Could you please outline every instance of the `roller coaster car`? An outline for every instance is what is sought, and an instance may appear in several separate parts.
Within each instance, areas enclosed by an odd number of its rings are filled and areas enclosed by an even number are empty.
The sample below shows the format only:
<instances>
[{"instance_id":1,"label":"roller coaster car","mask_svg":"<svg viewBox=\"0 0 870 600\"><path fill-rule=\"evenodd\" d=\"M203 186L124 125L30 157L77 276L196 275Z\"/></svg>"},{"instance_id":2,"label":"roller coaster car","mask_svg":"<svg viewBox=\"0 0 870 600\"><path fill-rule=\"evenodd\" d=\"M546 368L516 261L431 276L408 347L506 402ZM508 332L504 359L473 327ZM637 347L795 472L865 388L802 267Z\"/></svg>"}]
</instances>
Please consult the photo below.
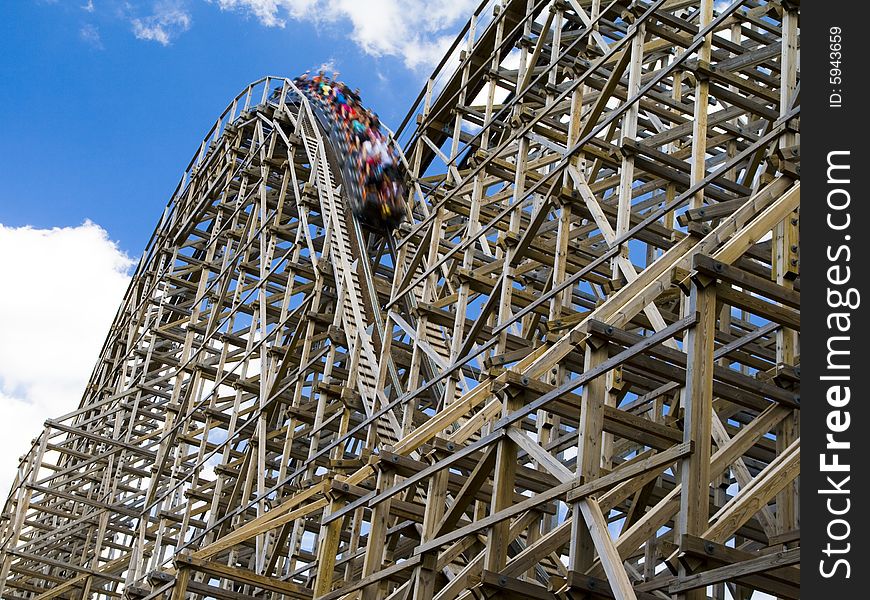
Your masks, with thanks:
<instances>
[{"instance_id":1,"label":"roller coaster car","mask_svg":"<svg viewBox=\"0 0 870 600\"><path fill-rule=\"evenodd\" d=\"M398 153L386 145L386 139L377 124L363 132L354 130L348 115L354 111L364 111L369 117L364 121L377 123L377 119L359 103L356 93L347 92L347 86L321 77L321 81L329 86L344 90L343 98L351 97L344 106L323 94L322 89L311 80L303 79L294 80L298 88L310 100L316 116L326 132L337 159L342 180L346 190L344 194L356 219L369 228L383 232L389 232L396 228L406 217L404 198L406 190L404 169L400 166ZM363 139L379 147L383 151L370 156L368 165L362 155ZM354 105L349 112L348 105Z\"/></svg>"},{"instance_id":2,"label":"roller coaster car","mask_svg":"<svg viewBox=\"0 0 870 600\"><path fill-rule=\"evenodd\" d=\"M406 217L404 205L405 188L400 175L396 173L379 181L372 182L367 185L364 184L358 192L349 194L352 201L352 210L356 218L367 225L375 229L391 231L397 227Z\"/></svg>"},{"instance_id":3,"label":"roller coaster car","mask_svg":"<svg viewBox=\"0 0 870 600\"><path fill-rule=\"evenodd\" d=\"M358 151L349 149L347 139L334 122L328 131L330 141L336 152L345 191L343 195L346 199L354 216L364 225L371 229L383 232L388 232L396 228L404 219L406 215L404 200L406 190L404 169L393 165L389 166L366 179Z\"/></svg>"}]
</instances>

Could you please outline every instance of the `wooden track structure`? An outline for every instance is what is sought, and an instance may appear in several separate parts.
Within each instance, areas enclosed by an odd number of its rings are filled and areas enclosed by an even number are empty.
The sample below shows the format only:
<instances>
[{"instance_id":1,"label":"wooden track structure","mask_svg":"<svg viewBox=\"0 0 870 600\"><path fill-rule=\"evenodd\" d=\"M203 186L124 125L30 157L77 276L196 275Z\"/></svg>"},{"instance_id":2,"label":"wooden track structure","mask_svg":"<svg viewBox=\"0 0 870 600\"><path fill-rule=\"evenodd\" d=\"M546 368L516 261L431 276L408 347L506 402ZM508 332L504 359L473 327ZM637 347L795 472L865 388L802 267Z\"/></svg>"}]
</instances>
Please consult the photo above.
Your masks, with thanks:
<instances>
[{"instance_id":1,"label":"wooden track structure","mask_svg":"<svg viewBox=\"0 0 870 600\"><path fill-rule=\"evenodd\" d=\"M77 410L47 421L21 462L0 523L0 588L3 598L136 598L437 600L494 598L687 600L799 596L799 77L799 2L682 1L498 0L477 9L397 131L414 182L408 201L413 217L390 239L360 228L345 207L334 152L306 99L286 100L293 82L276 77L257 81L234 99L201 144L144 252Z\"/></svg>"}]
</instances>

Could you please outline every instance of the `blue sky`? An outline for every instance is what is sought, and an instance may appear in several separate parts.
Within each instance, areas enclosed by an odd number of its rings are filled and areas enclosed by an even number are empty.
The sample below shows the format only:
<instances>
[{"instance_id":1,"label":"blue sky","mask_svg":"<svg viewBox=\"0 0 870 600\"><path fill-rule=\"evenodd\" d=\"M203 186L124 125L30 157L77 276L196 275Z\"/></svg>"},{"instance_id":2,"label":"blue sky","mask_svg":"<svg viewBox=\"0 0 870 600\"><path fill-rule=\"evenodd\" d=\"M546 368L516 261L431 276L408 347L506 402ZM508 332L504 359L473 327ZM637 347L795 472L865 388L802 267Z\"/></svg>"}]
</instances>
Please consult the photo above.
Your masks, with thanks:
<instances>
[{"instance_id":1,"label":"blue sky","mask_svg":"<svg viewBox=\"0 0 870 600\"><path fill-rule=\"evenodd\" d=\"M370 2L368 14L355 13L341 1L295 0L194 0L123 2L112 0L17 0L3 3L0 36L0 99L7 112L0 135L0 224L17 227L28 225L40 228L80 225L87 218L104 228L126 254L138 256L201 136L228 102L245 84L267 74L293 76L324 63L334 63L344 80L361 89L364 101L378 112L389 126L397 126L444 46L471 14L437 2L451 19L437 23L422 19L419 12L395 10L400 3L414 9L415 2ZM413 33L386 34L390 24L409 25Z\"/></svg>"}]
</instances>

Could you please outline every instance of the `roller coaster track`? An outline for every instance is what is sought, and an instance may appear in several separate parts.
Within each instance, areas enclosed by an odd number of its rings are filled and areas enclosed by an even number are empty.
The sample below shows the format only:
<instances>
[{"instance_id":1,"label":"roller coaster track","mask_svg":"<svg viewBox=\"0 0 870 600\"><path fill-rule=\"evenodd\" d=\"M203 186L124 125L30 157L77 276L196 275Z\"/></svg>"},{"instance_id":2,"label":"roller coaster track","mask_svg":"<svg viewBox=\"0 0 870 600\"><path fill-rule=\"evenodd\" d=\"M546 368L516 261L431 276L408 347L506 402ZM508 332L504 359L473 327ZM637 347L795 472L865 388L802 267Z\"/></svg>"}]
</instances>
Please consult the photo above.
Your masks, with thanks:
<instances>
[{"instance_id":1,"label":"roller coaster track","mask_svg":"<svg viewBox=\"0 0 870 600\"><path fill-rule=\"evenodd\" d=\"M505 0L480 4L394 134L412 178L408 221L389 236L360 226L348 208L344 148L323 111L288 79L267 76L234 98L196 149L143 254L77 409L47 421L20 462L0 520L0 598L246 599L251 598L438 600L495 598L746 599L799 597L800 530L796 480L800 462L799 39L798 3L685 1Z\"/></svg>"}]
</instances>

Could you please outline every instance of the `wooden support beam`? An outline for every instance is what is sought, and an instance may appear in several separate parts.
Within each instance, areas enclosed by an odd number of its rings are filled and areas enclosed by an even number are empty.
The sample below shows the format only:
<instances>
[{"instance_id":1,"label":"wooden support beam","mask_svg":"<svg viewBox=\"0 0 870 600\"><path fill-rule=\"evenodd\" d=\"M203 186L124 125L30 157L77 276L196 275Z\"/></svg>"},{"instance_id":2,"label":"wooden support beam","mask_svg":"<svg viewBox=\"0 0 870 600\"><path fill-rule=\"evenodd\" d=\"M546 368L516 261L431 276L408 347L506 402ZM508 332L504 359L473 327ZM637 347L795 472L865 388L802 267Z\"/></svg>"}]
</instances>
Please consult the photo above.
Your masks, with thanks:
<instances>
[{"instance_id":1,"label":"wooden support beam","mask_svg":"<svg viewBox=\"0 0 870 600\"><path fill-rule=\"evenodd\" d=\"M706 529L709 509L709 492L711 479L710 458L712 454L712 442L711 425L713 416L713 351L716 323L716 288L695 279L692 284L688 310L697 313L699 317L694 327L688 331L685 343L688 355L686 384L681 397L685 413L684 441L693 440L696 445L694 453L683 461L680 470L681 481L680 508L677 526L680 532L699 536ZM691 591L686 600L706 600L706 591L699 595Z\"/></svg>"},{"instance_id":2,"label":"wooden support beam","mask_svg":"<svg viewBox=\"0 0 870 600\"><path fill-rule=\"evenodd\" d=\"M800 547L775 553L727 566L713 569L681 578L667 586L669 593L673 594L708 586L714 583L738 579L748 575L794 564L800 564Z\"/></svg>"},{"instance_id":3,"label":"wooden support beam","mask_svg":"<svg viewBox=\"0 0 870 600\"><path fill-rule=\"evenodd\" d=\"M637 598L618 552L611 539L606 520L595 500L591 498L584 498L578 504L587 528L597 550L599 559L605 572L612 591L616 600L637 600Z\"/></svg>"}]
</instances>

